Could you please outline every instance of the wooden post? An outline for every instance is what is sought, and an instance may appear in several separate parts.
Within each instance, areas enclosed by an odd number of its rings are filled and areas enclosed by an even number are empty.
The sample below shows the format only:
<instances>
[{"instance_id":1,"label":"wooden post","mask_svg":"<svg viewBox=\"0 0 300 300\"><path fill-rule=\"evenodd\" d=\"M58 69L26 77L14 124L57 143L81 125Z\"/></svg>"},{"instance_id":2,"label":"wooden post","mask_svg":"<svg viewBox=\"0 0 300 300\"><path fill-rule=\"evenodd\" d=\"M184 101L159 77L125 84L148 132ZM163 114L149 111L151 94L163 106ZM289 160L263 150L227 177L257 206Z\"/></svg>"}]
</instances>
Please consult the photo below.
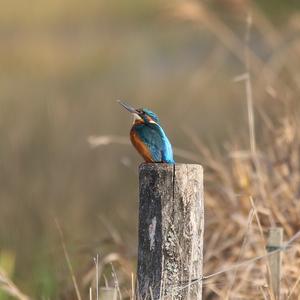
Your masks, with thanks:
<instances>
[{"instance_id":1,"label":"wooden post","mask_svg":"<svg viewBox=\"0 0 300 300\"><path fill-rule=\"evenodd\" d=\"M185 299L202 300L202 280L192 282L192 280L202 278L203 250L204 213L203 196L203 171L201 165L189 164L178 164L174 165L162 164L142 164L139 171L140 189L139 228L138 263L137 280L137 299L142 300L151 299L155 300L160 299Z\"/></svg>"},{"instance_id":2,"label":"wooden post","mask_svg":"<svg viewBox=\"0 0 300 300\"><path fill-rule=\"evenodd\" d=\"M270 255L269 257L270 277L270 286L273 294L276 300L280 300L280 292L281 270L281 251ZM269 233L267 248L268 252L270 252L278 249L282 247L283 237L283 229L280 227L276 227L274 228L270 228Z\"/></svg>"}]
</instances>

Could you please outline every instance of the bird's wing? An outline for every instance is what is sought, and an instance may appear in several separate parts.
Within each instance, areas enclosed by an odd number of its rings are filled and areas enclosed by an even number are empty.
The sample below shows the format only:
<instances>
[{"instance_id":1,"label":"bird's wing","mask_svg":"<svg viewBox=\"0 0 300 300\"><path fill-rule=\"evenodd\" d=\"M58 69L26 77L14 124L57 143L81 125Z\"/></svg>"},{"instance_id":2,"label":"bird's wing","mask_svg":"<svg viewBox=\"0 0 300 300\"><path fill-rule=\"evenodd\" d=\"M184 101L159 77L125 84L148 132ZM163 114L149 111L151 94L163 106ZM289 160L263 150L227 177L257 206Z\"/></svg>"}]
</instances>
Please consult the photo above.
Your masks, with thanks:
<instances>
[{"instance_id":1,"label":"bird's wing","mask_svg":"<svg viewBox=\"0 0 300 300\"><path fill-rule=\"evenodd\" d=\"M162 153L164 150L164 143L160 133L156 128L152 126L148 126L144 125L145 126L138 127L136 130L139 136L139 137L142 141L147 147L148 148L154 162L161 162L163 161L162 157Z\"/></svg>"},{"instance_id":2,"label":"bird's wing","mask_svg":"<svg viewBox=\"0 0 300 300\"><path fill-rule=\"evenodd\" d=\"M171 144L169 140L161 126L158 124L148 124L148 128L149 126L154 132L155 130L155 135L153 135L154 140L155 138L156 143L154 143L157 148L158 148L160 157L160 162L169 163L175 163L173 156L173 152Z\"/></svg>"}]
</instances>

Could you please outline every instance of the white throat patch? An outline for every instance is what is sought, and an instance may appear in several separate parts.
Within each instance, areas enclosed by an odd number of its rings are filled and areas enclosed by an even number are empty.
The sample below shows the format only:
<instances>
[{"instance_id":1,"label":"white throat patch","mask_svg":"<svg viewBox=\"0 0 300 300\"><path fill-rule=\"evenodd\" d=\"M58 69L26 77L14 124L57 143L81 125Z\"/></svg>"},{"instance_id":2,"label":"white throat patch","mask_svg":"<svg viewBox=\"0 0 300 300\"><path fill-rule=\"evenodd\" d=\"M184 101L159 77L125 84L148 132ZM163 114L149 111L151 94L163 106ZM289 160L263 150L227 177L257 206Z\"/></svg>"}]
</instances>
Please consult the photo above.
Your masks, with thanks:
<instances>
[{"instance_id":1,"label":"white throat patch","mask_svg":"<svg viewBox=\"0 0 300 300\"><path fill-rule=\"evenodd\" d=\"M139 114L134 113L132 114L133 116L133 123L137 122L135 121L140 121L144 122L143 118L138 115ZM151 119L149 122L150 124L154 124L158 125L155 121Z\"/></svg>"},{"instance_id":2,"label":"white throat patch","mask_svg":"<svg viewBox=\"0 0 300 300\"><path fill-rule=\"evenodd\" d=\"M133 116L133 123L135 123L135 121L139 120L143 120L138 114L134 113L132 114Z\"/></svg>"}]
</instances>

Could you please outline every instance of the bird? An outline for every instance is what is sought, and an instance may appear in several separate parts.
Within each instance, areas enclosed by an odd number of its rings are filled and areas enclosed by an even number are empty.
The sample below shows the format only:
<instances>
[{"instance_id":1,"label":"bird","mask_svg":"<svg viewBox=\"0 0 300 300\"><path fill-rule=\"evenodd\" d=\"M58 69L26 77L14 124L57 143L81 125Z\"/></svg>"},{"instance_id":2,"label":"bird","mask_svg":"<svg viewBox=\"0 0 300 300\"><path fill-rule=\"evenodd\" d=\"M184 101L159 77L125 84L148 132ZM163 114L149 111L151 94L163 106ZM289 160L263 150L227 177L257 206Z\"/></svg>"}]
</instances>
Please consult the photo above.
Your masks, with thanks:
<instances>
[{"instance_id":1,"label":"bird","mask_svg":"<svg viewBox=\"0 0 300 300\"><path fill-rule=\"evenodd\" d=\"M175 164L175 161L173 157L173 151L172 146L160 123L158 116L153 112L148 109L144 108L137 109L124 102L118 99L117 102L133 115L133 123L132 127L130 131L130 138L131 142L138 152L143 158L146 163L158 163Z\"/></svg>"}]
</instances>

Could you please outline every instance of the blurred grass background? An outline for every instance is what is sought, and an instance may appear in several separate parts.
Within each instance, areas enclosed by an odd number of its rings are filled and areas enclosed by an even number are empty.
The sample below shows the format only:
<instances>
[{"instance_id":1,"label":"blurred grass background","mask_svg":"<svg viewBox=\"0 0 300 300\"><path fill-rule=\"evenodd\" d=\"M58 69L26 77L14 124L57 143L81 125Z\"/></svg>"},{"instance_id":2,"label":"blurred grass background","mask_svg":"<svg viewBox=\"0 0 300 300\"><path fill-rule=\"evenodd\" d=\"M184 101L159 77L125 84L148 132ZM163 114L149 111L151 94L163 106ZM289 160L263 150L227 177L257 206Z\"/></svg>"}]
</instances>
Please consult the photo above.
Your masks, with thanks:
<instances>
[{"instance_id":1,"label":"blurred grass background","mask_svg":"<svg viewBox=\"0 0 300 300\"><path fill-rule=\"evenodd\" d=\"M253 75L255 105L266 109L269 114L283 107L299 96L300 86L299 66L300 40L300 5L298 1L249 1L229 0L168 2L148 0L100 1L57 0L27 1L12 0L1 3L0 18L0 165L0 264L23 290L32 295L46 299L56 299L65 285L70 281L54 221L56 217L62 226L76 272L82 272L92 261L92 257L101 249L100 244L107 235L101 216L106 218L121 234L134 255L136 248L137 198L137 166L141 160L132 147L117 144L91 149L86 141L89 135L109 135L127 136L131 125L130 117L116 104L115 99L123 99L138 107L147 107L158 113L174 146L194 152L204 164L203 157L195 150L188 133L194 132L204 144L223 146L229 139L241 137L248 148L248 128L244 84L232 82L235 77L245 72L243 57L247 14L251 11L253 15L253 26L249 45L252 55L250 64ZM300 102L294 101L293 110ZM0 299L7 299L3 294Z\"/></svg>"}]
</instances>

